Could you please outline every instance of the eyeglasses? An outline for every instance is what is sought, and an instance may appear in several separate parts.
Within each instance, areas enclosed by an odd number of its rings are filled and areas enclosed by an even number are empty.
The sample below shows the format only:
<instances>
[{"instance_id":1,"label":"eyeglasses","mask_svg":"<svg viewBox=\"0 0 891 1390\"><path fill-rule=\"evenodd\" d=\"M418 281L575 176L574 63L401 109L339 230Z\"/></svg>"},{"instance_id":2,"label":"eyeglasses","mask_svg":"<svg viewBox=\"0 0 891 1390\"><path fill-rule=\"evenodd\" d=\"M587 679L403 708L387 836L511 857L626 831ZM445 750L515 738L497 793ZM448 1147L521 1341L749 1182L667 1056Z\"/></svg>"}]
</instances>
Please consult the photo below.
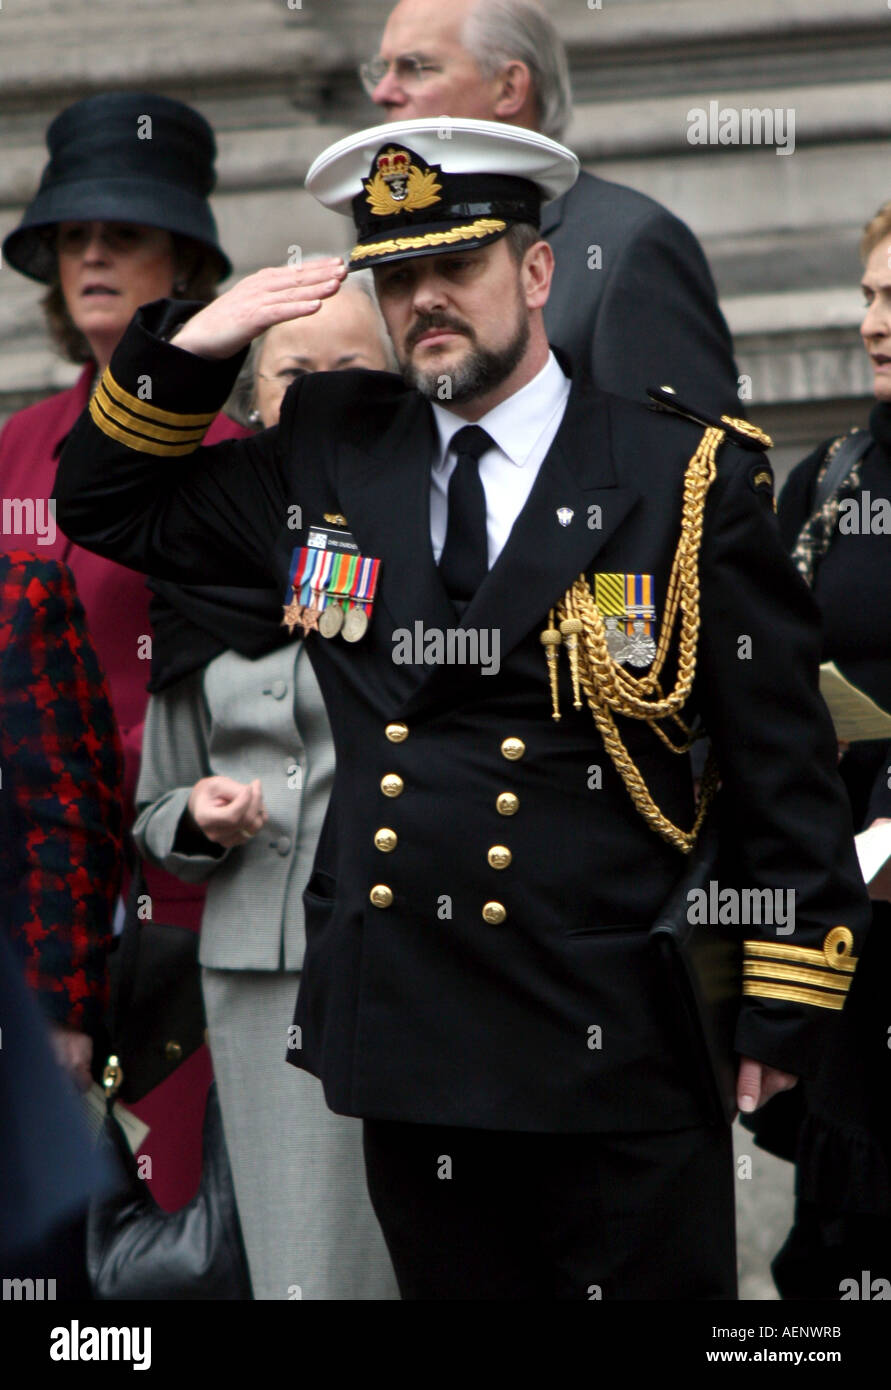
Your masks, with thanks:
<instances>
[{"instance_id":1,"label":"eyeglasses","mask_svg":"<svg viewBox=\"0 0 891 1390\"><path fill-rule=\"evenodd\" d=\"M284 386L289 385L300 377L307 374L306 370L298 367L286 368L276 374L272 375L258 372L256 376L261 379L277 383Z\"/></svg>"},{"instance_id":2,"label":"eyeglasses","mask_svg":"<svg viewBox=\"0 0 891 1390\"><path fill-rule=\"evenodd\" d=\"M386 75L392 69L400 86L408 89L422 85L428 73L442 71L438 65L423 62L420 58L412 56L401 56L391 61L385 60L381 55L362 64L359 69L360 78L367 93L371 95Z\"/></svg>"}]
</instances>

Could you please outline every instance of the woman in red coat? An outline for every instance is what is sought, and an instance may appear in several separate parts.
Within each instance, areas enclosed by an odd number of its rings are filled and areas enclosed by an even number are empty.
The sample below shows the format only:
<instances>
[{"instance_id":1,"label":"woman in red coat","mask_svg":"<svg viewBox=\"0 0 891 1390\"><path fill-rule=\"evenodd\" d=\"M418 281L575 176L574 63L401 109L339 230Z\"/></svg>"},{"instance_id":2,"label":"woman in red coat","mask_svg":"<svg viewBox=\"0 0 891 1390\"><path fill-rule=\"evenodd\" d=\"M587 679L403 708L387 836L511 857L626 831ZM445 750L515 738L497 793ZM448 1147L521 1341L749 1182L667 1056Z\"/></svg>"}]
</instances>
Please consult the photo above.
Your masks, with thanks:
<instances>
[{"instance_id":1,"label":"woman in red coat","mask_svg":"<svg viewBox=\"0 0 891 1390\"><path fill-rule=\"evenodd\" d=\"M69 565L110 687L125 756L125 810L129 827L138 772L152 650L145 577L74 546L56 529L51 491L61 445L86 404L122 333L139 304L170 295L207 302L214 297L216 283L232 269L220 246L207 198L214 185L214 134L202 116L183 103L151 94L115 93L90 97L67 108L50 125L47 136L50 157L37 192L19 224L5 239L2 253L9 266L49 287L43 303L51 336L66 359L84 364L73 387L12 416L0 434L0 552L23 548ZM143 1151L152 1155L152 1194L169 1210L183 1204L195 1191L199 1179L204 1101L211 1074L207 1048L202 1048L134 1109L152 1129ZM150 868L146 876L154 920L199 928L203 893ZM207 443L248 433L221 415L207 434ZM151 412L151 383L146 382L146 412Z\"/></svg>"}]
</instances>

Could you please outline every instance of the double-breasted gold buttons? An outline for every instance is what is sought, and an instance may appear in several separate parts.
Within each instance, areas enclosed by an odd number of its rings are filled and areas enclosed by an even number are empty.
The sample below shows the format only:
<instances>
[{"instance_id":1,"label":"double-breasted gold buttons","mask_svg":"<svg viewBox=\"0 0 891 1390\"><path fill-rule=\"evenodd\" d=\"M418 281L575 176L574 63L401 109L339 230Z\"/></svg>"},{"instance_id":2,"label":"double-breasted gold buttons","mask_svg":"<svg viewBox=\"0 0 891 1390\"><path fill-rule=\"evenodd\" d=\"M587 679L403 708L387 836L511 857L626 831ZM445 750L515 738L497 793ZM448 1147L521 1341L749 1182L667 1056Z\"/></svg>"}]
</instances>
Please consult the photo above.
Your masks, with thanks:
<instances>
[{"instance_id":1,"label":"double-breasted gold buttons","mask_svg":"<svg viewBox=\"0 0 891 1390\"><path fill-rule=\"evenodd\" d=\"M385 729L385 734L388 740L394 743L402 743L408 736L409 731L407 725L402 722L399 721L388 723Z\"/></svg>"},{"instance_id":2,"label":"double-breasted gold buttons","mask_svg":"<svg viewBox=\"0 0 891 1390\"><path fill-rule=\"evenodd\" d=\"M526 750L525 742L517 737L506 737L501 744L501 753L508 760L515 761L523 757Z\"/></svg>"},{"instance_id":3,"label":"double-breasted gold buttons","mask_svg":"<svg viewBox=\"0 0 891 1390\"><path fill-rule=\"evenodd\" d=\"M516 794L509 792L503 792L496 798L496 808L499 814L506 816L511 816L515 814L519 808L519 799Z\"/></svg>"},{"instance_id":4,"label":"double-breasted gold buttons","mask_svg":"<svg viewBox=\"0 0 891 1390\"><path fill-rule=\"evenodd\" d=\"M512 853L510 849L503 845L494 845L488 851L487 858L490 866L497 870L502 870L508 867L512 860Z\"/></svg>"},{"instance_id":5,"label":"double-breasted gold buttons","mask_svg":"<svg viewBox=\"0 0 891 1390\"><path fill-rule=\"evenodd\" d=\"M494 901L490 901L485 904L482 910L483 919L489 924L494 925L500 925L506 920L507 914L505 907L501 903Z\"/></svg>"},{"instance_id":6,"label":"double-breasted gold buttons","mask_svg":"<svg viewBox=\"0 0 891 1390\"><path fill-rule=\"evenodd\" d=\"M382 852L391 852L397 847L398 839L396 832L390 828L382 827L375 832L374 841L376 848Z\"/></svg>"},{"instance_id":7,"label":"double-breasted gold buttons","mask_svg":"<svg viewBox=\"0 0 891 1390\"><path fill-rule=\"evenodd\" d=\"M394 773L388 773L381 779L380 788L383 794L388 797L393 798L400 796L404 789L404 782L402 777Z\"/></svg>"},{"instance_id":8,"label":"double-breasted gold buttons","mask_svg":"<svg viewBox=\"0 0 891 1390\"><path fill-rule=\"evenodd\" d=\"M392 889L386 885L378 884L373 887L370 892L370 900L375 907L383 909L388 908L392 905L394 897Z\"/></svg>"}]
</instances>

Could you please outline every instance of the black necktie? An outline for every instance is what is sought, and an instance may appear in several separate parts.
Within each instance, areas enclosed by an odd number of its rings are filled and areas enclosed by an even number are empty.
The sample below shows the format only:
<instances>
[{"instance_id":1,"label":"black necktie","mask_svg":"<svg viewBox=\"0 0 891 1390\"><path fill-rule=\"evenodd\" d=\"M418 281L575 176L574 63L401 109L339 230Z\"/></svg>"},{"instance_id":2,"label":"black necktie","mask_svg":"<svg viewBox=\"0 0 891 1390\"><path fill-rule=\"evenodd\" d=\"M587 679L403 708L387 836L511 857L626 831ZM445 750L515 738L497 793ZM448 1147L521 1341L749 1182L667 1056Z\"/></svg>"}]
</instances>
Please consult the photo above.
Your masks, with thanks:
<instances>
[{"instance_id":1,"label":"black necktie","mask_svg":"<svg viewBox=\"0 0 891 1390\"><path fill-rule=\"evenodd\" d=\"M449 481L447 531L439 567L445 588L460 614L472 598L488 572L488 553L485 492L479 474L479 457L494 444L486 431L478 426L465 426L456 432L449 445L457 454L457 463Z\"/></svg>"}]
</instances>

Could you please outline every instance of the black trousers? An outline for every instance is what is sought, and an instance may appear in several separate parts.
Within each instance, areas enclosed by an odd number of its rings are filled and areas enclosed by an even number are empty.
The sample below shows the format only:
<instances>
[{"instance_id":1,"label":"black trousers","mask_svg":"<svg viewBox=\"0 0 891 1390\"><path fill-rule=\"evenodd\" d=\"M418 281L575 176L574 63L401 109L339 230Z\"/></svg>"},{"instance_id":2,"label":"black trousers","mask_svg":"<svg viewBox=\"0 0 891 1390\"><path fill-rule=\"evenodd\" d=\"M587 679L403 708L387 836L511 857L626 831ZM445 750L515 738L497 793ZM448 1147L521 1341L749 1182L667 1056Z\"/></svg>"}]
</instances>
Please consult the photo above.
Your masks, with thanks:
<instances>
[{"instance_id":1,"label":"black trousers","mask_svg":"<svg viewBox=\"0 0 891 1390\"><path fill-rule=\"evenodd\" d=\"M365 1120L364 1143L369 1193L390 1252L403 1299L520 1300L627 1299L731 1300L737 1298L732 1140L729 1126L627 1134L544 1134L488 1131Z\"/></svg>"}]
</instances>

